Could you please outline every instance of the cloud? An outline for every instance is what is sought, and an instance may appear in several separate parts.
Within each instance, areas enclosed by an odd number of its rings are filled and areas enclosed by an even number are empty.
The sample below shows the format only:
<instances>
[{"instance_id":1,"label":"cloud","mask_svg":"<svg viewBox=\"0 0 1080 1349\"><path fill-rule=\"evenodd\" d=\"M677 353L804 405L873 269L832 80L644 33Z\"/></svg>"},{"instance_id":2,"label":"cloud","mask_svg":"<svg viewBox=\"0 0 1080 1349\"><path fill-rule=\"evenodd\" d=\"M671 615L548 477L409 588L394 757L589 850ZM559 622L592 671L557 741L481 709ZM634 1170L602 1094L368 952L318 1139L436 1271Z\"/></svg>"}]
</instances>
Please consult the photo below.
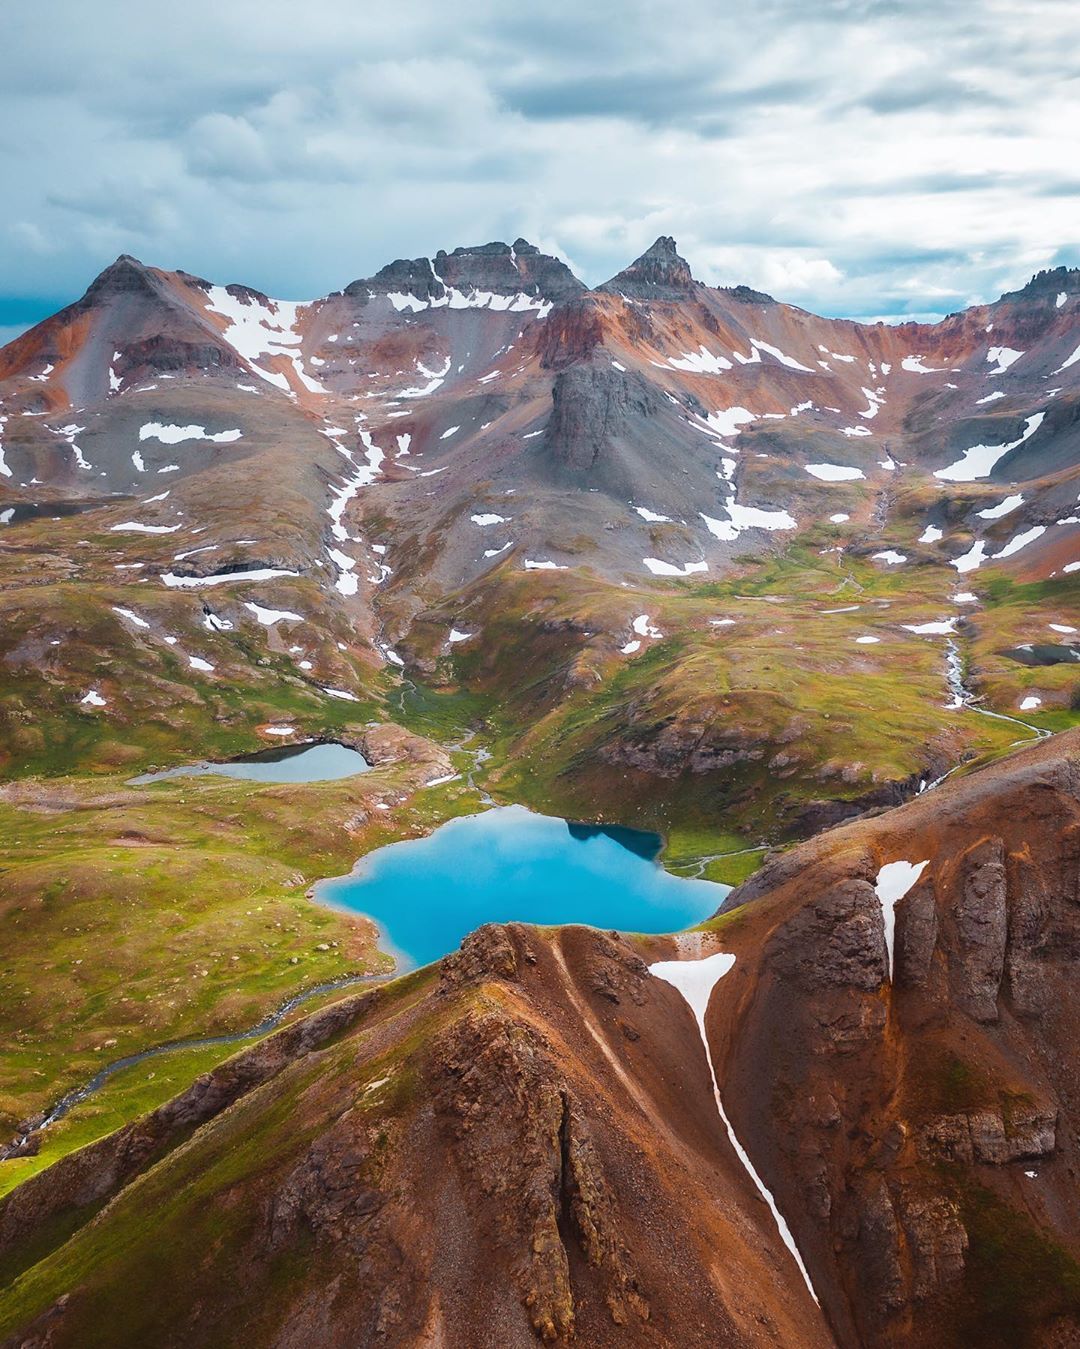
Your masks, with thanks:
<instances>
[{"instance_id":1,"label":"cloud","mask_svg":"<svg viewBox=\"0 0 1080 1349\"><path fill-rule=\"evenodd\" d=\"M1073 129L1080 113L1080 10L1054 0L943 5L937 0L758 0L754 5L686 0L676 15L646 0L551 0L542 7L510 7L493 0L379 6L312 0L302 19L286 0L193 0L164 11L137 0L114 0L88 25L82 0L53 0L47 18L23 5L5 19L5 80L0 90L0 164L8 225L0 230L0 292L68 301L119 251L298 299L330 291L394 258L519 234L544 239L595 284L615 273L660 233L671 233L703 279L754 285L822 313L923 313L1021 284L1037 267L1075 259L1076 177Z\"/></svg>"}]
</instances>

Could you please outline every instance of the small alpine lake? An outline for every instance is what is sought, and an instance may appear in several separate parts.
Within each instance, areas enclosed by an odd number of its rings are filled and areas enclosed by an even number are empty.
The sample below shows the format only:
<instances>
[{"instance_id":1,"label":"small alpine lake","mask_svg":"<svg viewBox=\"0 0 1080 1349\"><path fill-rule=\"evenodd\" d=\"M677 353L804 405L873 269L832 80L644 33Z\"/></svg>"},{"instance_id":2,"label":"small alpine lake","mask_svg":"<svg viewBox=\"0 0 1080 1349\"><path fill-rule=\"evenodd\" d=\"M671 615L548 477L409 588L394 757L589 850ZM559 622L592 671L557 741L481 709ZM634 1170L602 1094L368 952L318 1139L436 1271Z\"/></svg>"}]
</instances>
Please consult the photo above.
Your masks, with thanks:
<instances>
[{"instance_id":1,"label":"small alpine lake","mask_svg":"<svg viewBox=\"0 0 1080 1349\"><path fill-rule=\"evenodd\" d=\"M575 823L534 813L521 806L508 806L450 820L427 837L390 844L363 857L351 874L316 883L315 899L371 918L381 927L383 947L396 957L400 969L426 964L456 949L463 937L484 923L518 921L542 925L583 924L605 929L656 933L678 931L712 916L731 888L711 881L681 878L666 872L657 860L663 842L659 835L611 826Z\"/></svg>"},{"instance_id":2,"label":"small alpine lake","mask_svg":"<svg viewBox=\"0 0 1080 1349\"><path fill-rule=\"evenodd\" d=\"M336 780L369 771L370 765L358 751L336 742L310 742L273 748L225 762L203 762L140 775L129 780L129 785L141 785L183 776L220 775L266 783L299 783Z\"/></svg>"}]
</instances>

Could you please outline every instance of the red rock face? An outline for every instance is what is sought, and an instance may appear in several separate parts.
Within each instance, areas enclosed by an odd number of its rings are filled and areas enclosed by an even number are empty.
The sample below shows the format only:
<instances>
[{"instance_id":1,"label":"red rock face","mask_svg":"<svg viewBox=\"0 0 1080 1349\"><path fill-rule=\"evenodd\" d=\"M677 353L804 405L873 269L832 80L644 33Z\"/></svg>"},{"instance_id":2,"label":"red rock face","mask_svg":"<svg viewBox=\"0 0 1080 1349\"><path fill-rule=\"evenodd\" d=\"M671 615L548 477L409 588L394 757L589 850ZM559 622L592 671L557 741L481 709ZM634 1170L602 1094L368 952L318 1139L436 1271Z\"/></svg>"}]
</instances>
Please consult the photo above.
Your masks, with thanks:
<instances>
[{"instance_id":1,"label":"red rock face","mask_svg":"<svg viewBox=\"0 0 1080 1349\"><path fill-rule=\"evenodd\" d=\"M108 1316L114 1343L213 1343L242 1319L248 1343L510 1344L883 1346L1068 1345L1080 1335L1080 1233L1075 1196L1078 1083L1076 959L1080 948L1080 732L1061 736L885 815L847 824L779 857L727 900L711 931L635 942L585 929L483 928L432 972L337 1003L231 1060L145 1120L53 1166L0 1203L0 1259L54 1257L28 1274L19 1316L0 1325L20 1345L78 1346ZM678 988L648 971L654 959L699 960L721 950L731 955L706 1002L708 1052L731 1133L720 1120L698 1024ZM152 1280L160 1246L185 1254L184 1297L155 1299L120 1318L128 1287ZM894 956L890 966L879 877L885 864L926 863L895 907ZM132 1239L134 1214L160 1202L161 1221Z\"/></svg>"}]
</instances>

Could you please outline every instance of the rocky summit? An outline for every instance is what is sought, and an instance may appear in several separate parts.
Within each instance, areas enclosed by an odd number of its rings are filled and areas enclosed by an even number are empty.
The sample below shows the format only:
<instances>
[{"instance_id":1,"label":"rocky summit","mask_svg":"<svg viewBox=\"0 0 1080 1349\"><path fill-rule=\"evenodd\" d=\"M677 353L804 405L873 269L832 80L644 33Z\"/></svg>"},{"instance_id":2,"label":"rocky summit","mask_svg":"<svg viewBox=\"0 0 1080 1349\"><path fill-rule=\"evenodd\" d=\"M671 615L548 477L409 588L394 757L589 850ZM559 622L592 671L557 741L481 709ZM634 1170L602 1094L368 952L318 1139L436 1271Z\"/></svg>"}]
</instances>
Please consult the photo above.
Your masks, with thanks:
<instances>
[{"instance_id":1,"label":"rocky summit","mask_svg":"<svg viewBox=\"0 0 1080 1349\"><path fill-rule=\"evenodd\" d=\"M1080 1345L1080 1208L1076 1205L1080 917L1080 270L1061 268L931 325L821 318L745 285L703 285L667 235L600 287L522 238L399 259L323 298L297 302L120 257L76 301L0 349L0 1092L0 1345L29 1349L99 1346L762 1346L945 1349ZM496 920L418 970L362 905L322 902L321 882L377 873L382 848L414 848L464 816L520 805L706 887L704 922L676 934L527 921L507 853ZM292 751L330 742L363 771L305 776Z\"/></svg>"}]
</instances>

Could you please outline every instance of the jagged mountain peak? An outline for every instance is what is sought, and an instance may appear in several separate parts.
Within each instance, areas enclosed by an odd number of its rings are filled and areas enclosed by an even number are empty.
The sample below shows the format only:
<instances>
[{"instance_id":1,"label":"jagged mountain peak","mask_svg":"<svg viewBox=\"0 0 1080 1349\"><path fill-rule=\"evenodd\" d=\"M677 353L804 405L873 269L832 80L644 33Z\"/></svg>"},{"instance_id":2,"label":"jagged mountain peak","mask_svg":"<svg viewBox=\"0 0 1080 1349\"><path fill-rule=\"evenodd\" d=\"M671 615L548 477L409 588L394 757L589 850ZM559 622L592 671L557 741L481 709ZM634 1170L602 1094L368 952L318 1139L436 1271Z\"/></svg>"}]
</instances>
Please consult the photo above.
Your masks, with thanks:
<instances>
[{"instance_id":1,"label":"jagged mountain peak","mask_svg":"<svg viewBox=\"0 0 1080 1349\"><path fill-rule=\"evenodd\" d=\"M382 268L372 277L355 281L345 288L345 294L354 297L393 293L411 294L421 299L439 299L450 289L464 292L485 291L503 295L522 293L554 301L566 299L584 292L586 287L560 259L545 253L524 239L517 238L512 245L501 241L437 251L434 258L399 259Z\"/></svg>"},{"instance_id":2,"label":"jagged mountain peak","mask_svg":"<svg viewBox=\"0 0 1080 1349\"><path fill-rule=\"evenodd\" d=\"M678 252L676 242L672 236L659 236L648 249L629 266L598 289L639 298L681 298L697 285L687 262Z\"/></svg>"},{"instance_id":3,"label":"jagged mountain peak","mask_svg":"<svg viewBox=\"0 0 1080 1349\"><path fill-rule=\"evenodd\" d=\"M1002 301L1022 299L1039 299L1049 297L1055 300L1062 293L1068 295L1080 292L1080 268L1061 266L1040 270L1022 287L1015 291L1005 293L1000 297Z\"/></svg>"}]
</instances>

